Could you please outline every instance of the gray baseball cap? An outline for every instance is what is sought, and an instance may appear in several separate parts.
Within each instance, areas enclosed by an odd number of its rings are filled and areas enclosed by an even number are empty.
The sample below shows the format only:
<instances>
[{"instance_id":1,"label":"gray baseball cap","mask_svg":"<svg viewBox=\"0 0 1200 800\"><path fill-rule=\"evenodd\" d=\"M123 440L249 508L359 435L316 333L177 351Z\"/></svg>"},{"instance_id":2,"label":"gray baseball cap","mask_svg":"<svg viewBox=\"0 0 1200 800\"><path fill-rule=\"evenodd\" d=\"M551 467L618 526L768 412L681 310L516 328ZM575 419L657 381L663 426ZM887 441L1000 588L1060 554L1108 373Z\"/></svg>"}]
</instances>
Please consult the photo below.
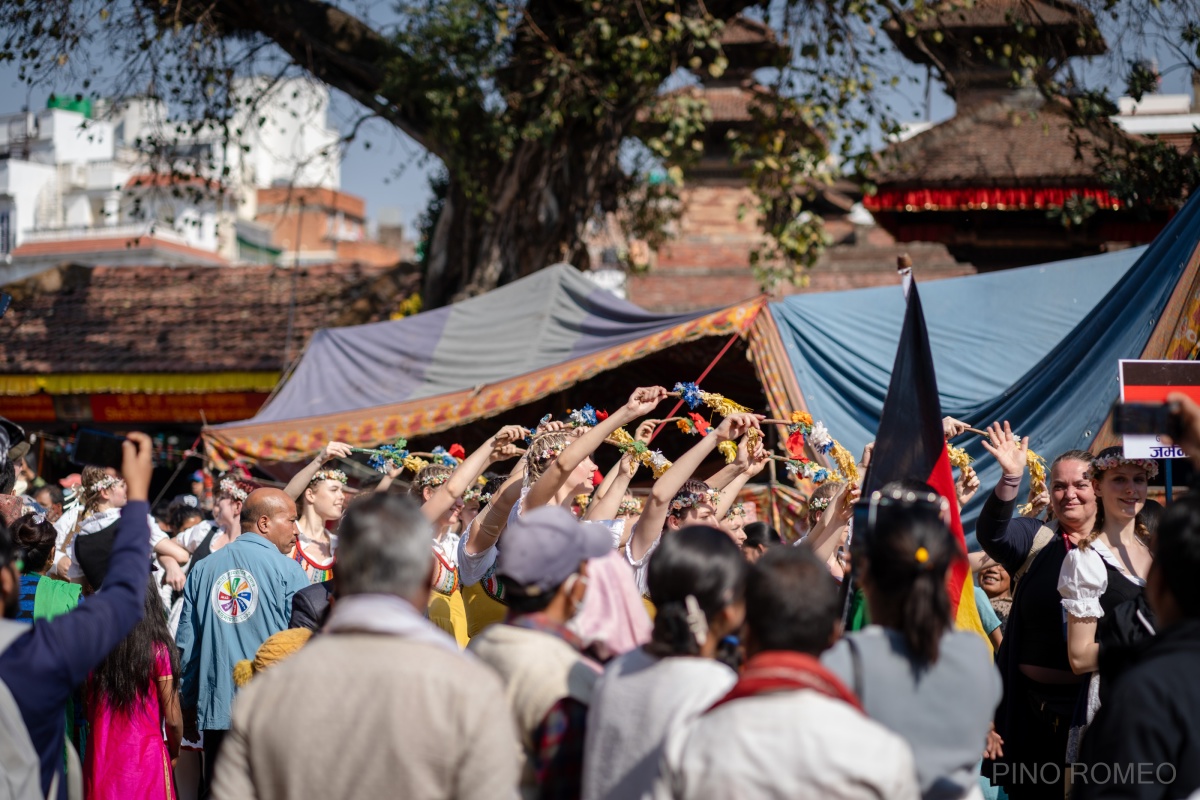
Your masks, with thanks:
<instances>
[{"instance_id":1,"label":"gray baseball cap","mask_svg":"<svg viewBox=\"0 0 1200 800\"><path fill-rule=\"evenodd\" d=\"M613 549L611 532L602 525L580 522L562 506L552 505L535 509L526 514L505 532L497 561L497 572L506 583L521 588L526 595L535 596L552 591L565 582L570 575L577 572L582 562L605 555Z\"/></svg>"}]
</instances>

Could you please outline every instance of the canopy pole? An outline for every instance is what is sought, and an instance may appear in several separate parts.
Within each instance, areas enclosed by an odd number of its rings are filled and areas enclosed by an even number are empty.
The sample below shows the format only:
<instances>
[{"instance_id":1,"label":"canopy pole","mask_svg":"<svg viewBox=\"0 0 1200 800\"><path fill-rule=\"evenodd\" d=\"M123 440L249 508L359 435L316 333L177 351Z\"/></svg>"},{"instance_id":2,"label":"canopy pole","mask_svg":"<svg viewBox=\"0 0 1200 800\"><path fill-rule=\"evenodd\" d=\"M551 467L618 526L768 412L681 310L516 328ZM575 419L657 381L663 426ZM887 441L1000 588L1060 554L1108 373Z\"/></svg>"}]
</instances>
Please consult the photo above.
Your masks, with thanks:
<instances>
[{"instance_id":1,"label":"canopy pole","mask_svg":"<svg viewBox=\"0 0 1200 800\"><path fill-rule=\"evenodd\" d=\"M734 333L722 349L696 380L695 384L700 384L727 352L736 340L741 337L741 331ZM666 415L666 418L674 417L684 403L682 396L676 403L671 412ZM650 437L649 442L653 440L665 426L667 422L663 421L657 426Z\"/></svg>"},{"instance_id":2,"label":"canopy pole","mask_svg":"<svg viewBox=\"0 0 1200 800\"><path fill-rule=\"evenodd\" d=\"M1164 472L1165 492L1165 500L1168 505L1173 502L1173 459L1166 459Z\"/></svg>"}]
</instances>

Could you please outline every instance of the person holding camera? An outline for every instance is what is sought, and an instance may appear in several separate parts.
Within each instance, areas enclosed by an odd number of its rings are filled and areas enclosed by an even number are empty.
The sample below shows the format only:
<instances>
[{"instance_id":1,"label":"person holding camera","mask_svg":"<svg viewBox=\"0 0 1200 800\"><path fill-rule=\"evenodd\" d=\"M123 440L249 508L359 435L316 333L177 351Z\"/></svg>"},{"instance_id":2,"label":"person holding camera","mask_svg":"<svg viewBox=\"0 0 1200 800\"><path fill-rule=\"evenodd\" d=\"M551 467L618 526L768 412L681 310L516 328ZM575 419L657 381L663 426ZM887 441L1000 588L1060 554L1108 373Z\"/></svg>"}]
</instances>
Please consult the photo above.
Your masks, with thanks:
<instances>
[{"instance_id":1,"label":"person holding camera","mask_svg":"<svg viewBox=\"0 0 1200 800\"><path fill-rule=\"evenodd\" d=\"M122 473L128 497L117 524L107 574L101 589L74 610L55 619L29 626L12 620L17 615L22 555L7 527L0 526L0 674L0 681L18 708L39 763L40 796L67 798L64 768L65 707L75 690L135 625L141 617L150 551L148 494L152 470L152 439L143 433L132 432L123 443ZM11 782L16 778L6 762L3 771ZM6 737L19 737L22 732L6 730Z\"/></svg>"}]
</instances>

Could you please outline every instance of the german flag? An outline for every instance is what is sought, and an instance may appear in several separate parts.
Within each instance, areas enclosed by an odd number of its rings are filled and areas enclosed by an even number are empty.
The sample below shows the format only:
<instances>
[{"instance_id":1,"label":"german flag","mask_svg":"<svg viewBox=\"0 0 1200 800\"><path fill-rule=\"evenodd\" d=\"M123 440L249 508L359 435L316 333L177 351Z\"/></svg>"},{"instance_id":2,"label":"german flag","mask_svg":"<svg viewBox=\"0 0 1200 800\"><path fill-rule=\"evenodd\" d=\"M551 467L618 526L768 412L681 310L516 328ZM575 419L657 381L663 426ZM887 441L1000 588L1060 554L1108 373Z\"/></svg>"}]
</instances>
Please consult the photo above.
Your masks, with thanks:
<instances>
[{"instance_id":1,"label":"german flag","mask_svg":"<svg viewBox=\"0 0 1200 800\"><path fill-rule=\"evenodd\" d=\"M947 446L944 436L938 389L927 329L917 287L914 281L908 290L906 311L898 349L883 410L863 496L867 497L893 480L922 479L950 502L951 530L962 556L954 561L947 575L947 586L955 628L977 632L987 642L975 603L973 586Z\"/></svg>"}]
</instances>

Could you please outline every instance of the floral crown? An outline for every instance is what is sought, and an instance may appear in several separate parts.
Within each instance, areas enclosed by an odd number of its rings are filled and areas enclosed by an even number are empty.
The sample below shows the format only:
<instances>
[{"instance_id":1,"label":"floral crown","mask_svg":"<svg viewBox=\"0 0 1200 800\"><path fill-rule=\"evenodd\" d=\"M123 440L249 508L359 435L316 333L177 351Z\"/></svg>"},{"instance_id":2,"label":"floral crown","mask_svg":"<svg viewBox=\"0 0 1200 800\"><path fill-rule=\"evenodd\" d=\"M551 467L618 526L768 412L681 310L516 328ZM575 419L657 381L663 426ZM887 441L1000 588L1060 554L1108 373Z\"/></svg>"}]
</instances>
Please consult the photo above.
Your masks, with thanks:
<instances>
[{"instance_id":1,"label":"floral crown","mask_svg":"<svg viewBox=\"0 0 1200 800\"><path fill-rule=\"evenodd\" d=\"M462 498L464 502L478 502L482 505L491 502L492 494L484 491L482 487L469 487L464 493Z\"/></svg>"},{"instance_id":2,"label":"floral crown","mask_svg":"<svg viewBox=\"0 0 1200 800\"><path fill-rule=\"evenodd\" d=\"M808 507L810 512L815 511L825 511L829 506L831 501L831 497L821 497L817 498L810 498L808 502Z\"/></svg>"},{"instance_id":3,"label":"floral crown","mask_svg":"<svg viewBox=\"0 0 1200 800\"><path fill-rule=\"evenodd\" d=\"M630 516L642 513L642 504L639 498L635 497L628 497L622 499L617 512L617 516Z\"/></svg>"},{"instance_id":4,"label":"floral crown","mask_svg":"<svg viewBox=\"0 0 1200 800\"><path fill-rule=\"evenodd\" d=\"M671 513L676 516L680 515L688 509L703 503L708 503L715 507L720 503L720 491L711 488L701 492L694 492L682 490L675 495L670 504Z\"/></svg>"},{"instance_id":5,"label":"floral crown","mask_svg":"<svg viewBox=\"0 0 1200 800\"><path fill-rule=\"evenodd\" d=\"M110 488L122 482L123 479L112 475L104 475L106 476L85 487L87 492L95 494Z\"/></svg>"},{"instance_id":6,"label":"floral crown","mask_svg":"<svg viewBox=\"0 0 1200 800\"><path fill-rule=\"evenodd\" d=\"M1094 472L1102 472L1122 465L1133 465L1146 471L1149 477L1154 478L1158 473L1158 465L1156 461L1148 459L1131 459L1116 455L1094 458L1090 463Z\"/></svg>"},{"instance_id":7,"label":"floral crown","mask_svg":"<svg viewBox=\"0 0 1200 800\"><path fill-rule=\"evenodd\" d=\"M747 516L747 510L744 503L739 500L732 505L727 513L726 517L739 516Z\"/></svg>"},{"instance_id":8,"label":"floral crown","mask_svg":"<svg viewBox=\"0 0 1200 800\"><path fill-rule=\"evenodd\" d=\"M348 479L346 475L343 471L336 469L322 469L316 473L310 481L309 486L325 480L334 480L344 485L348 483Z\"/></svg>"},{"instance_id":9,"label":"floral crown","mask_svg":"<svg viewBox=\"0 0 1200 800\"><path fill-rule=\"evenodd\" d=\"M440 486L448 481L450 477L450 473L438 471L436 472L429 472L423 475L418 474L414 480L414 483L421 488L432 488Z\"/></svg>"},{"instance_id":10,"label":"floral crown","mask_svg":"<svg viewBox=\"0 0 1200 800\"><path fill-rule=\"evenodd\" d=\"M539 444L538 449L530 451L530 456L535 459L547 462L558 457L566 448L567 444L564 442L544 442Z\"/></svg>"},{"instance_id":11,"label":"floral crown","mask_svg":"<svg viewBox=\"0 0 1200 800\"><path fill-rule=\"evenodd\" d=\"M239 502L245 502L249 494L238 485L235 479L227 477L219 481L219 493Z\"/></svg>"}]
</instances>

